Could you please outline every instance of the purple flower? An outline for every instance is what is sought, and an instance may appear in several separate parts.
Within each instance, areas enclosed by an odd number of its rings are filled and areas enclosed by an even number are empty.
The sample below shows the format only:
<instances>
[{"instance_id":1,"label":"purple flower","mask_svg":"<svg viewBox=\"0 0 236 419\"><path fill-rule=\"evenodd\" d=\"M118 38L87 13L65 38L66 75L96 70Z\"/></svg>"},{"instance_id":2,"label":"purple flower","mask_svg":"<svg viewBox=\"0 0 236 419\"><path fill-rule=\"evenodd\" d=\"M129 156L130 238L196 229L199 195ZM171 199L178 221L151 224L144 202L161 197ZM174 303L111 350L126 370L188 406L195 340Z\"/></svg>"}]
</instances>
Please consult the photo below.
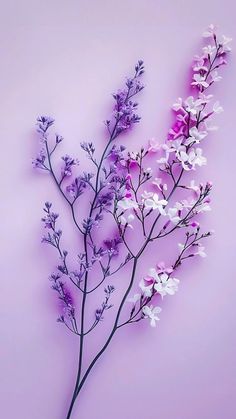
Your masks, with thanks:
<instances>
[{"instance_id":1,"label":"purple flower","mask_svg":"<svg viewBox=\"0 0 236 419\"><path fill-rule=\"evenodd\" d=\"M72 167L79 164L78 160L72 158L68 155L66 155L62 157L63 162L64 160L64 165L61 171L62 179L64 178L72 175Z\"/></svg>"},{"instance_id":2,"label":"purple flower","mask_svg":"<svg viewBox=\"0 0 236 419\"><path fill-rule=\"evenodd\" d=\"M107 191L106 193L102 194L100 194L97 200L97 202L96 206L101 208L104 209L106 207L110 207L112 204L114 196L114 192L112 191Z\"/></svg>"},{"instance_id":3,"label":"purple flower","mask_svg":"<svg viewBox=\"0 0 236 419\"><path fill-rule=\"evenodd\" d=\"M85 234L89 234L94 226L96 226L98 223L95 218L94 220L92 217L87 217L89 218L84 219L82 223L83 229Z\"/></svg>"},{"instance_id":4,"label":"purple flower","mask_svg":"<svg viewBox=\"0 0 236 419\"><path fill-rule=\"evenodd\" d=\"M107 253L112 256L117 256L119 253L119 244L123 243L121 237L116 237L113 239L108 239L104 241L104 244L107 250Z\"/></svg>"},{"instance_id":5,"label":"purple flower","mask_svg":"<svg viewBox=\"0 0 236 419\"><path fill-rule=\"evenodd\" d=\"M50 278L49 278L52 283L52 289L58 293L58 297L60 301L62 301L63 305L63 309L64 315L59 317L58 321L64 322L65 318L66 317L70 318L74 318L75 314L75 309L73 303L73 299L69 291L61 280L60 278L61 278L59 274L51 274Z\"/></svg>"},{"instance_id":6,"label":"purple flower","mask_svg":"<svg viewBox=\"0 0 236 419\"><path fill-rule=\"evenodd\" d=\"M54 119L49 116L41 116L37 118L38 133L45 134L50 126L52 126L54 122Z\"/></svg>"},{"instance_id":7,"label":"purple flower","mask_svg":"<svg viewBox=\"0 0 236 419\"><path fill-rule=\"evenodd\" d=\"M33 159L32 163L34 167L34 168L38 168L46 170L48 170L48 169L45 163L46 163L46 154L44 149L43 148L35 159Z\"/></svg>"},{"instance_id":8,"label":"purple flower","mask_svg":"<svg viewBox=\"0 0 236 419\"><path fill-rule=\"evenodd\" d=\"M112 304L108 304L112 293L115 291L115 287L113 285L109 285L104 289L105 295L105 300L102 302L101 307L96 309L95 314L95 320L98 322L103 320L103 315L106 309L107 310L108 310L114 306Z\"/></svg>"},{"instance_id":9,"label":"purple flower","mask_svg":"<svg viewBox=\"0 0 236 419\"><path fill-rule=\"evenodd\" d=\"M72 183L73 184L68 185L66 189L69 194L75 199L77 199L83 192L86 187L86 183L85 182L81 177L76 177Z\"/></svg>"}]
</instances>

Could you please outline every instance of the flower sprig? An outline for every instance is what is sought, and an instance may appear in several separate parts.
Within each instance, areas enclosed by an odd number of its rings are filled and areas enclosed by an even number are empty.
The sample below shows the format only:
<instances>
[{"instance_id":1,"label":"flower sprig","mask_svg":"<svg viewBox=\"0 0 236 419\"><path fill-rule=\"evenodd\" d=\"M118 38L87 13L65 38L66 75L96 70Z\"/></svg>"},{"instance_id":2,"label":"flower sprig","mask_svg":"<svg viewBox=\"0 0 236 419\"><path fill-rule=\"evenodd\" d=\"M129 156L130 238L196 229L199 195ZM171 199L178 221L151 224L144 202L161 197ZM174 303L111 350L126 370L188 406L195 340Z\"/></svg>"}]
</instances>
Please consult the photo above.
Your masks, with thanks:
<instances>
[{"instance_id":1,"label":"flower sprig","mask_svg":"<svg viewBox=\"0 0 236 419\"><path fill-rule=\"evenodd\" d=\"M210 132L217 128L211 124L213 117L224 110L218 101L213 99L210 89L223 78L219 72L227 62L226 58L230 50L230 38L217 36L215 26L211 25L203 35L207 42L200 55L194 57L192 79L190 85L193 93L186 98L178 98L172 106L175 117L165 141L161 144L153 138L137 151L129 150L122 144L116 143L119 137L126 139L125 135L140 121L136 96L142 92L144 86L141 82L144 71L144 64L141 59L136 65L133 76L127 79L123 88L113 94L114 104L111 117L106 119L107 139L101 157L96 152L95 141L81 141L81 148L91 162L94 171L78 173L79 163L77 159L68 155L62 156L62 164L55 165L53 157L63 139L61 135L56 134L52 140L51 129L55 120L48 116L42 116L37 119L37 130L40 136L41 150L33 162L34 166L49 174L70 210L72 223L82 239L82 247L79 253L76 248L76 266L71 267L68 261L68 251L63 249L63 237L61 229L57 227L59 215L52 211L52 204L46 202L42 220L47 232L42 241L56 249L59 260L54 271L51 275L52 287L57 293L62 306L59 321L79 338L79 357L77 378L73 395L67 417L69 419L76 399L93 367L104 352L118 329L126 325L148 319L152 327L156 327L161 309L160 305L165 297L174 295L178 290L180 281L175 275L180 265L194 257L205 257L206 253L202 241L211 235L211 231L203 232L200 223L202 214L210 210L210 194L212 187L211 182L197 184L194 179L189 182L184 175L208 164L202 148ZM141 279L137 273L137 266L147 250L152 246L158 248L160 241L171 234L179 250L178 256L169 267L163 262L156 262L155 266L149 269L148 274ZM84 368L84 354L86 337L105 319L107 312L115 312L115 318L109 335L102 347L91 361L88 367ZM112 277L115 284L117 275L128 264L132 264L130 276L124 280L125 290L119 303L110 301L116 286L106 282ZM95 310L92 324L88 324L91 313L88 298L103 285L105 296ZM108 221L113 223L112 234L108 239L103 233L103 227ZM175 234L176 231L182 233L183 239L179 244ZM86 205L86 216L81 216L81 204ZM127 318L127 302L133 304ZM75 291L69 291L69 282ZM75 299L73 294L77 292L79 297ZM129 296L138 287L134 296ZM154 155L156 162L154 166L152 161Z\"/></svg>"}]
</instances>

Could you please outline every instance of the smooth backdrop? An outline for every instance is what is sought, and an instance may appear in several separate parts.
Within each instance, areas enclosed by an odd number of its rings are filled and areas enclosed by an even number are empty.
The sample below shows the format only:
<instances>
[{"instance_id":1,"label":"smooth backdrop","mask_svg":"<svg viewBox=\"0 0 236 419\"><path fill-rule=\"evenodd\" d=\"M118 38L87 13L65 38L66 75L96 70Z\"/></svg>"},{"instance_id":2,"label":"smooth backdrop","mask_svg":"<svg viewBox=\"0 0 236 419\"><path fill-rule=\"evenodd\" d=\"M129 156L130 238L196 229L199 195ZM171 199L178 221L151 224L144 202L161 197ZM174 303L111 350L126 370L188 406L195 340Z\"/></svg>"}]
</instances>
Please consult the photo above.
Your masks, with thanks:
<instances>
[{"instance_id":1,"label":"smooth backdrop","mask_svg":"<svg viewBox=\"0 0 236 419\"><path fill-rule=\"evenodd\" d=\"M0 317L1 326L0 341L0 418L5 419L64 419L74 382L78 347L76 339L55 322L57 311L54 295L50 290L47 278L55 262L54 254L40 244L41 227L40 222L42 204L47 199L52 200L59 209L63 204L51 182L45 177L35 173L31 167L31 159L38 147L35 131L35 119L41 112L56 117L57 129L65 138L64 152L78 153L80 160L79 141L93 139L99 148L104 140L103 120L109 116L112 103L111 93L122 85L125 75L130 74L137 59L144 59L146 66L145 82L146 88L140 97L142 122L125 141L141 144L153 136L163 142L171 122L170 106L178 96L185 95L192 56L201 48L201 33L209 23L216 23L222 32L236 39L235 0L168 0L46 0L2 1L0 21L1 44L0 85L1 184ZM236 415L236 342L235 211L236 199L235 176L235 119L236 111L235 52L233 52L228 67L223 69L223 81L213 89L226 111L218 117L219 131L211 136L205 151L209 162L200 175L202 179L214 181L213 211L207 215L206 226L215 229L215 235L207 244L208 259L200 260L178 273L182 280L178 295L163 301L161 319L156 330L143 325L120 331L88 380L72 419L235 419ZM146 253L145 267L154 263L154 255ZM95 343L99 344L103 337L102 324Z\"/></svg>"}]
</instances>

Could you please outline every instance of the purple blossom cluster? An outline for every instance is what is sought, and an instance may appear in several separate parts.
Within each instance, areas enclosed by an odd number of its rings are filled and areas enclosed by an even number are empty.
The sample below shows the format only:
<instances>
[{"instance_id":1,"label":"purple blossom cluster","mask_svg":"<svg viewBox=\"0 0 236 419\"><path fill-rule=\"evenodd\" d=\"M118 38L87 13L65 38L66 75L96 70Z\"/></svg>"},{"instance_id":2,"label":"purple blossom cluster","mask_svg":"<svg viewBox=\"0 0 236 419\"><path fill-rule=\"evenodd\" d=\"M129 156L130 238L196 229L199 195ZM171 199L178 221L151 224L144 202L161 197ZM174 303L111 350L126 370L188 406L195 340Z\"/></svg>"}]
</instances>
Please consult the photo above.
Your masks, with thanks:
<instances>
[{"instance_id":1,"label":"purple blossom cluster","mask_svg":"<svg viewBox=\"0 0 236 419\"><path fill-rule=\"evenodd\" d=\"M106 349L117 330L126 325L148 319L152 327L156 327L161 309L159 305L164 297L174 295L178 290L180 281L175 275L180 265L194 257L205 257L206 253L202 241L211 235L211 231L202 231L201 222L201 215L211 210L210 204L211 182L197 184L194 179L189 181L184 174L195 173L196 169L205 165L207 161L202 148L209 133L217 128L212 123L213 117L223 111L219 101L215 101L210 90L214 84L222 79L219 70L227 62L226 58L230 50L230 38L217 36L215 26L211 25L203 35L207 42L200 55L194 57L192 79L190 87L193 93L185 99L179 97L172 106L176 117L164 143L160 144L153 138L145 145L134 151L128 149L115 141L141 120L138 114L138 103L134 99L144 88L141 79L144 72L144 64L141 60L136 64L133 77L127 79L124 87L112 96L115 102L111 118L106 120L108 138L101 156L98 157L94 143L84 141L79 144L94 167L94 173L88 172L78 173L78 160L66 155L62 157L63 164L59 176L52 162L52 156L63 139L60 135L56 134L53 141L49 134L54 121L51 117L43 116L37 119L37 130L40 136L42 149L33 162L35 167L48 172L65 202L70 208L72 221L82 240L82 250L76 257L76 267L68 262L68 252L62 248L62 231L57 226L59 215L52 211L52 204L46 201L42 221L47 232L43 237L43 242L49 244L57 250L59 261L50 279L62 305L59 321L80 338L78 375L73 396L67 417L69 419L76 399L94 365ZM83 371L84 338L99 325L113 305L111 301L115 289L114 285L107 285L108 279L122 270L127 264L131 264L131 276L125 279L125 291L116 311L114 323L110 334L103 347L92 360L87 369ZM142 278L138 278L137 267L147 249L172 234L172 243L176 240L177 257L169 265L157 260L155 266L149 268L148 273ZM87 303L89 295L103 285L105 296L103 302L94 311L92 324L88 323L90 308ZM113 223L113 234L108 238L103 236L103 228L108 219ZM80 297L75 299L70 293L67 283L71 283L75 293L78 292ZM86 207L86 217L80 215L82 202ZM177 238L176 231L183 235L180 243ZM132 303L131 308L127 308L126 302Z\"/></svg>"}]
</instances>

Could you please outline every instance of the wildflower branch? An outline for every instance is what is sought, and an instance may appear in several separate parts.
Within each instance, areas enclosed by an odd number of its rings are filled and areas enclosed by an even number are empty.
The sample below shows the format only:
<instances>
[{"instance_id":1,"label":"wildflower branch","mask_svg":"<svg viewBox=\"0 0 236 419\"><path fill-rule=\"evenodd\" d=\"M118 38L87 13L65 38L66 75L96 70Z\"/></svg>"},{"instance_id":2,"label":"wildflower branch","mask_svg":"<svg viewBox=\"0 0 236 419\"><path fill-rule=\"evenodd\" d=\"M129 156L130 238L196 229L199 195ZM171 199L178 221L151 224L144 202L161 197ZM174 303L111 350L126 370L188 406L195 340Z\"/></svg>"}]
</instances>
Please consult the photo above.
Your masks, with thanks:
<instances>
[{"instance_id":1,"label":"wildflower branch","mask_svg":"<svg viewBox=\"0 0 236 419\"><path fill-rule=\"evenodd\" d=\"M130 152L122 145L118 146L115 140L140 120L137 111L138 104L132 99L144 88L139 79L144 71L143 61L139 61L135 67L134 77L127 80L125 88L113 95L115 103L112 118L105 121L108 133L108 139L100 158L96 157L95 145L91 142L82 142L81 147L95 168L95 174L85 172L77 177L73 176L74 166L78 165L78 161L67 155L62 157L61 177L57 176L51 160L62 138L57 135L54 144L50 150L48 139L49 129L55 122L49 117L39 117L37 123L43 147L34 162L35 167L49 172L62 196L71 209L72 220L83 239L83 251L78 256L79 270L70 271L67 262L67 252L61 249L61 231L56 228L57 215L51 211L51 204L46 203L43 221L48 232L42 240L55 247L62 262L57 268L58 272L51 275L52 287L57 293L62 304L63 312L58 321L64 324L73 333L79 337L79 355L77 376L73 395L67 417L69 419L76 399L93 367L107 348L117 330L127 324L136 323L143 319L149 319L151 326L155 327L161 308L151 304L157 296L174 295L178 288L179 280L171 275L185 260L198 255L205 258L204 248L199 241L209 236L210 232L201 234L198 219L200 214L210 210L210 199L211 183L196 185L193 179L188 185L184 180L184 174L206 164L206 158L202 153L201 142L212 128L210 124L212 116L219 113L223 110L218 101L211 106L212 95L205 95L206 90L222 78L216 70L226 63L225 58L229 50L229 39L225 37L218 39L212 25L204 35L211 39L211 43L203 48L202 56L194 58L192 86L196 92L184 100L179 98L173 106L176 116L165 143L161 145L152 140L148 148L143 146L139 152ZM110 298L115 289L113 285L107 285L104 290L105 296L100 306L96 309L94 320L90 326L86 327L87 298L109 278L117 273L132 260L132 270L127 286L119 304L109 336L85 371L84 366L85 337L94 330L103 319L106 312L112 308ZM139 283L140 293L128 298L135 284L138 263L147 248L156 241L166 237L181 228L188 229L184 243L179 245L180 253L171 267L167 268L164 264L159 262ZM115 237L104 240L102 245L97 245L94 232L107 214L112 215L117 232ZM79 223L75 214L75 203L87 189L91 196L88 211L88 216ZM82 294L79 311L79 325L78 327L73 299L62 280L61 275L70 280ZM160 177L153 180L151 167L145 168L145 162L151 153L157 153ZM128 231L137 227L142 234L138 250L133 250L133 234L130 242ZM121 243L127 249L128 253L124 261L113 267L113 259L119 255L119 250ZM94 264L102 269L95 286L88 287ZM123 308L128 299L133 303L129 318L122 322ZM188 196L171 204L180 189ZM66 186L66 181L72 177L72 182Z\"/></svg>"}]
</instances>

